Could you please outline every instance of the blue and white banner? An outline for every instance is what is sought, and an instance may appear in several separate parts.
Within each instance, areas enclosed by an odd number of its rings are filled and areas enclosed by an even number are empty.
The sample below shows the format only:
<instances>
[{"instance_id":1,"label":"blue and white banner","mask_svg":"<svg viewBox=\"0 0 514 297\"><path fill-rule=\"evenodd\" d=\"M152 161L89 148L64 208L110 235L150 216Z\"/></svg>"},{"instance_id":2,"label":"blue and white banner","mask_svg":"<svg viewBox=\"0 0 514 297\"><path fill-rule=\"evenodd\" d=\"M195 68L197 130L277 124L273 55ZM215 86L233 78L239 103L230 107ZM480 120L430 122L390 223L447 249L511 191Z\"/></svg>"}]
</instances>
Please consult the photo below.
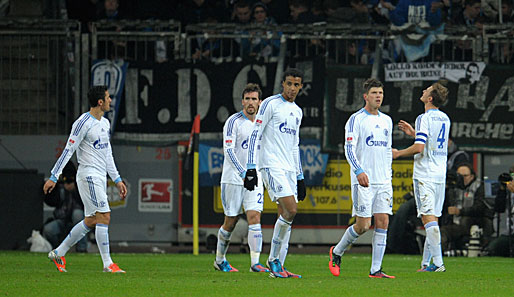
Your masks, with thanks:
<instances>
[{"instance_id":1,"label":"blue and white banner","mask_svg":"<svg viewBox=\"0 0 514 297\"><path fill-rule=\"evenodd\" d=\"M105 113L105 117L109 119L111 123L111 136L115 130L115 126L122 97L128 65L128 63L121 60L117 60L113 61L104 59L106 60L94 60L91 70L91 78L92 86L104 85L108 87L108 91L112 98L111 107L115 107L109 112Z\"/></svg>"},{"instance_id":2,"label":"blue and white banner","mask_svg":"<svg viewBox=\"0 0 514 297\"><path fill-rule=\"evenodd\" d=\"M396 63L384 64L385 80L387 82L393 82L397 81L401 82L408 81L436 81L443 78L456 83L462 83L473 84L479 81L486 66L485 62L421 62L419 63Z\"/></svg>"},{"instance_id":3,"label":"blue and white banner","mask_svg":"<svg viewBox=\"0 0 514 297\"><path fill-rule=\"evenodd\" d=\"M215 186L220 184L222 169L224 158L222 143L217 141L202 141L199 145L199 178L200 186ZM300 151L303 169L306 185L311 186L323 184L323 179L328 161L329 154L321 154L320 140L309 139L303 140L302 138L300 146Z\"/></svg>"}]
</instances>

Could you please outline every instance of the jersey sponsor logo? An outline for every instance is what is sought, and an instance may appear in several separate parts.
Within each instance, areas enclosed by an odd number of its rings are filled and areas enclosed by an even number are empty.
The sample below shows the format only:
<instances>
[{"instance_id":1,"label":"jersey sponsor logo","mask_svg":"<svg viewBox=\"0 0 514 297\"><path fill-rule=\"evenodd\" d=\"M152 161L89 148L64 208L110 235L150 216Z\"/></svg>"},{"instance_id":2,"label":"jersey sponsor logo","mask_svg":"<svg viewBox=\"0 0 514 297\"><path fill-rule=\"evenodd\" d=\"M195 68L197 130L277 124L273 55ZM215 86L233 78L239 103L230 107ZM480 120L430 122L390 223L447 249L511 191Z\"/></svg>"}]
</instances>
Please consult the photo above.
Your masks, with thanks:
<instances>
[{"instance_id":1,"label":"jersey sponsor logo","mask_svg":"<svg viewBox=\"0 0 514 297\"><path fill-rule=\"evenodd\" d=\"M282 133L293 135L296 135L296 130L292 128L288 128L287 125L287 121L285 121L285 122L279 125L279 131Z\"/></svg>"},{"instance_id":2,"label":"jersey sponsor logo","mask_svg":"<svg viewBox=\"0 0 514 297\"><path fill-rule=\"evenodd\" d=\"M248 138L244 140L241 145L242 149L248 149Z\"/></svg>"},{"instance_id":3,"label":"jersey sponsor logo","mask_svg":"<svg viewBox=\"0 0 514 297\"><path fill-rule=\"evenodd\" d=\"M366 143L368 146L381 147L387 147L388 143L387 141L373 140L374 137L372 133L371 135L366 138Z\"/></svg>"},{"instance_id":4,"label":"jersey sponsor logo","mask_svg":"<svg viewBox=\"0 0 514 297\"><path fill-rule=\"evenodd\" d=\"M109 147L109 143L108 142L102 143L101 142L100 138L93 143L93 147L96 149L105 149Z\"/></svg>"}]
</instances>

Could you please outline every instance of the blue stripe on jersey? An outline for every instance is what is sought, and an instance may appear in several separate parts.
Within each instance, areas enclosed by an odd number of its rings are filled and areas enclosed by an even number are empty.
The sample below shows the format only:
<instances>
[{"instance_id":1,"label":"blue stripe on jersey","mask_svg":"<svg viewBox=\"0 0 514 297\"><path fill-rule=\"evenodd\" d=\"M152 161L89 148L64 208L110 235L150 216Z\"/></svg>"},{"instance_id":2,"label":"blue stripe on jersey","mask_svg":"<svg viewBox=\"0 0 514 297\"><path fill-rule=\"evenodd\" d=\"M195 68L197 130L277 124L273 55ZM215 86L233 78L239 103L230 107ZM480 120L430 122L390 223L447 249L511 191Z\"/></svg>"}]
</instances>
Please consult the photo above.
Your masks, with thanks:
<instances>
[{"instance_id":1,"label":"blue stripe on jersey","mask_svg":"<svg viewBox=\"0 0 514 297\"><path fill-rule=\"evenodd\" d=\"M346 148L349 160L352 164L355 169L358 169L357 163L353 154L352 147L351 145L347 145Z\"/></svg>"},{"instance_id":2,"label":"blue stripe on jersey","mask_svg":"<svg viewBox=\"0 0 514 297\"><path fill-rule=\"evenodd\" d=\"M356 212L357 210L358 212L358 202L359 198L358 191L358 184L354 184L353 187L353 192L352 190L353 196L352 198L353 202L353 206Z\"/></svg>"},{"instance_id":3,"label":"blue stripe on jersey","mask_svg":"<svg viewBox=\"0 0 514 297\"><path fill-rule=\"evenodd\" d=\"M416 136L424 136L426 139L428 137L427 134L420 132L416 133Z\"/></svg>"},{"instance_id":4,"label":"blue stripe on jersey","mask_svg":"<svg viewBox=\"0 0 514 297\"><path fill-rule=\"evenodd\" d=\"M301 152L299 148L298 157L298 162L299 170L300 174L298 175L303 175L302 165L301 160Z\"/></svg>"},{"instance_id":5,"label":"blue stripe on jersey","mask_svg":"<svg viewBox=\"0 0 514 297\"><path fill-rule=\"evenodd\" d=\"M230 159L235 166L237 170L241 173L245 171L240 165L235 155L234 154L232 147L231 149L227 149L227 153Z\"/></svg>"},{"instance_id":6,"label":"blue stripe on jersey","mask_svg":"<svg viewBox=\"0 0 514 297\"><path fill-rule=\"evenodd\" d=\"M242 117L242 114L240 113L236 113L229 121L227 131L227 135L225 136L231 136L232 134L233 127L236 120Z\"/></svg>"},{"instance_id":7,"label":"blue stripe on jersey","mask_svg":"<svg viewBox=\"0 0 514 297\"><path fill-rule=\"evenodd\" d=\"M365 111L365 109L361 109L361 110L353 114L350 119L349 128L349 132L353 132L353 129L356 116L361 113Z\"/></svg>"},{"instance_id":8,"label":"blue stripe on jersey","mask_svg":"<svg viewBox=\"0 0 514 297\"><path fill-rule=\"evenodd\" d=\"M96 197L95 189L94 188L94 184L91 176L86 177L86 181L87 180L90 193L90 199L94 206L98 207L98 203Z\"/></svg>"},{"instance_id":9,"label":"blue stripe on jersey","mask_svg":"<svg viewBox=\"0 0 514 297\"><path fill-rule=\"evenodd\" d=\"M269 187L275 192L276 192L274 186L274 181L270 173L270 172L269 168L265 168L265 171L268 177L268 179Z\"/></svg>"},{"instance_id":10,"label":"blue stripe on jersey","mask_svg":"<svg viewBox=\"0 0 514 297\"><path fill-rule=\"evenodd\" d=\"M415 142L420 141L421 142L426 143L426 140L421 138L417 138L416 137Z\"/></svg>"},{"instance_id":11,"label":"blue stripe on jersey","mask_svg":"<svg viewBox=\"0 0 514 297\"><path fill-rule=\"evenodd\" d=\"M225 210L227 206L226 203L225 196L226 184L222 183L221 186L222 187L221 190L221 198L223 207Z\"/></svg>"},{"instance_id":12,"label":"blue stripe on jersey","mask_svg":"<svg viewBox=\"0 0 514 297\"><path fill-rule=\"evenodd\" d=\"M421 120L424 114L421 114L421 116L420 114L416 120L415 128L418 129L420 129L420 126Z\"/></svg>"},{"instance_id":13,"label":"blue stripe on jersey","mask_svg":"<svg viewBox=\"0 0 514 297\"><path fill-rule=\"evenodd\" d=\"M60 168L63 164L63 162L66 157L66 156L69 152L69 149L65 149L61 155L57 163L58 165L56 167L55 172L50 172L54 175L56 175L57 171L58 173Z\"/></svg>"},{"instance_id":14,"label":"blue stripe on jersey","mask_svg":"<svg viewBox=\"0 0 514 297\"><path fill-rule=\"evenodd\" d=\"M414 192L414 196L416 200L416 204L418 207L418 209L421 209L422 207L420 196L419 187L419 183L417 179L414 179L413 182Z\"/></svg>"},{"instance_id":15,"label":"blue stripe on jersey","mask_svg":"<svg viewBox=\"0 0 514 297\"><path fill-rule=\"evenodd\" d=\"M254 159L254 152L253 154L256 139L257 137L257 132L255 129L250 136L249 146L248 157L248 163L251 164L255 164Z\"/></svg>"},{"instance_id":16,"label":"blue stripe on jersey","mask_svg":"<svg viewBox=\"0 0 514 297\"><path fill-rule=\"evenodd\" d=\"M80 121L75 128L73 132L73 135L76 136L80 133L80 131L83 126L91 117L87 114L85 114L85 115Z\"/></svg>"},{"instance_id":17,"label":"blue stripe on jersey","mask_svg":"<svg viewBox=\"0 0 514 297\"><path fill-rule=\"evenodd\" d=\"M261 115L263 115L266 109L268 104L273 100L278 99L280 98L280 94L279 94L269 97L266 99L264 101L261 105L259 113Z\"/></svg>"}]
</instances>

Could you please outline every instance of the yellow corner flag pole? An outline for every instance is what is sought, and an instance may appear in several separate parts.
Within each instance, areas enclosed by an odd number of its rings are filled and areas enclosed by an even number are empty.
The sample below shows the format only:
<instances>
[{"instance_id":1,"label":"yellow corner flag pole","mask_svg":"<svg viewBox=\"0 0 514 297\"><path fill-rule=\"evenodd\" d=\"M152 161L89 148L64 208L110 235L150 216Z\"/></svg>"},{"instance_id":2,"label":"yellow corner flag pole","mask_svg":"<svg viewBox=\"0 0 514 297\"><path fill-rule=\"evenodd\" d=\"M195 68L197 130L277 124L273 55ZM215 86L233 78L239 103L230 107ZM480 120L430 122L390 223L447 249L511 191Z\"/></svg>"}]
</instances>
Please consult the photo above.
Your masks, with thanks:
<instances>
[{"instance_id":1,"label":"yellow corner flag pole","mask_svg":"<svg viewBox=\"0 0 514 297\"><path fill-rule=\"evenodd\" d=\"M199 255L199 144L200 122L200 116L196 114L194 121L193 127L194 131L193 140L194 153L193 166L193 255Z\"/></svg>"}]
</instances>

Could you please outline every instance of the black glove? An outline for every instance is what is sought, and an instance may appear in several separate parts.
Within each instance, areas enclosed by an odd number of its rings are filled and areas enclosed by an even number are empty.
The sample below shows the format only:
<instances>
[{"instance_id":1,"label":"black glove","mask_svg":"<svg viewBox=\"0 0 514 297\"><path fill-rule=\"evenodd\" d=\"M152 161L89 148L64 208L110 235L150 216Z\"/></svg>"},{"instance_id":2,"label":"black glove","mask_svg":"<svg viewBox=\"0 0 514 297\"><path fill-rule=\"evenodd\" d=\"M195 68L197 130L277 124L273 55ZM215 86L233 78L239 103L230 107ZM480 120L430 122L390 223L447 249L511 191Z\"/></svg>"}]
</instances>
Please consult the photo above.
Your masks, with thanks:
<instances>
[{"instance_id":1,"label":"black glove","mask_svg":"<svg viewBox=\"0 0 514 297\"><path fill-rule=\"evenodd\" d=\"M300 180L297 180L297 197L298 201L302 201L305 199L306 195L306 188L305 184L304 179Z\"/></svg>"},{"instance_id":2,"label":"black glove","mask_svg":"<svg viewBox=\"0 0 514 297\"><path fill-rule=\"evenodd\" d=\"M244 186L247 190L252 191L254 190L258 183L258 179L256 169L248 169L246 172L246 174L244 180Z\"/></svg>"}]
</instances>

